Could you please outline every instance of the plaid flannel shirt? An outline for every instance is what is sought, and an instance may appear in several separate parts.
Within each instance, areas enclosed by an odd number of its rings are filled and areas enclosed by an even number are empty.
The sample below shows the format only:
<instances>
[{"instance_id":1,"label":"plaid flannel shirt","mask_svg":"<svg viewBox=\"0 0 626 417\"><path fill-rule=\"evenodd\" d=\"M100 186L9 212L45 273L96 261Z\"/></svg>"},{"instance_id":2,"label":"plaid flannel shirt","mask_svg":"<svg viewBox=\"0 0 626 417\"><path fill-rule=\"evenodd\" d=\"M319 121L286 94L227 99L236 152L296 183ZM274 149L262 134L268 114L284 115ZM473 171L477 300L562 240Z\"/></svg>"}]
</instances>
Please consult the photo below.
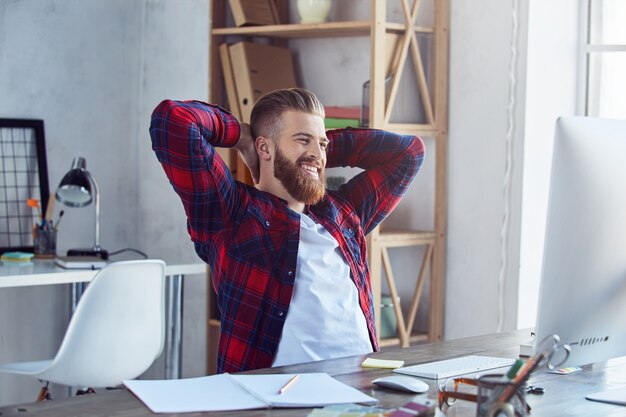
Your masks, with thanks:
<instances>
[{"instance_id":1,"label":"plaid flannel shirt","mask_svg":"<svg viewBox=\"0 0 626 417\"><path fill-rule=\"evenodd\" d=\"M188 231L198 254L210 266L221 319L217 366L218 372L234 372L271 366L279 343L291 300L296 268L300 226L299 214L289 209L285 201L275 196L234 180L224 162L216 152L214 147L232 147L240 137L240 126L235 117L219 107L196 101L175 101L165 100L153 112L150 130L153 149L175 191L181 199L187 216ZM378 225L395 207L421 166L424 154L424 146L421 138L371 129L349 129L328 130L327 167L347 166L365 169L336 191L329 191L321 203L306 207L306 212L338 241L340 249L349 266L352 279L358 290L360 306L365 317L373 349L378 351L370 277L367 262L365 235Z\"/></svg>"}]
</instances>

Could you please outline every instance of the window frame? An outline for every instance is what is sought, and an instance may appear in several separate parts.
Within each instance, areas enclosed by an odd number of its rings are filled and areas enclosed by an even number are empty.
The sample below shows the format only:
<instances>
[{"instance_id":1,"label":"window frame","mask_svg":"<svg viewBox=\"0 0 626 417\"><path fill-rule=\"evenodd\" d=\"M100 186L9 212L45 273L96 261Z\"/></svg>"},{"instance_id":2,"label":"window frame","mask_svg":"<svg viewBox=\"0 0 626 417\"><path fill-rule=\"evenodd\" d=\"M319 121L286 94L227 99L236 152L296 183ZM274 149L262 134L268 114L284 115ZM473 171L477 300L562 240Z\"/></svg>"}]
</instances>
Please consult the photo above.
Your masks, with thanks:
<instances>
[{"instance_id":1,"label":"window frame","mask_svg":"<svg viewBox=\"0 0 626 417\"><path fill-rule=\"evenodd\" d=\"M593 22L592 9L592 2L601 0L580 0L580 23L581 30L579 54L579 91L582 93L577 106L577 113L586 116L599 116L592 111L593 89L600 87L600 78L591 79L593 76L590 70L592 54L603 54L617 52L622 52L626 53L626 44L600 44L591 42L591 31Z\"/></svg>"}]
</instances>

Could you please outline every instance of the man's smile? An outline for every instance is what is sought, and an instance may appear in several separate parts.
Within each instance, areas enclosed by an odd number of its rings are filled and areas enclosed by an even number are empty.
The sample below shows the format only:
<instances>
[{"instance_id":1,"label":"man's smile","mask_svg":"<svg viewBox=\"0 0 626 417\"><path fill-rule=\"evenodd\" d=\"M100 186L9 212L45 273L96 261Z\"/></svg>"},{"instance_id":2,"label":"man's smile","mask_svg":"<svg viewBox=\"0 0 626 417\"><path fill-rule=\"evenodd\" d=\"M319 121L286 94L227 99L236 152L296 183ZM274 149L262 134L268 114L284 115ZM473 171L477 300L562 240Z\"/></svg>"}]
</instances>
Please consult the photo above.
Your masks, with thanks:
<instances>
[{"instance_id":1,"label":"man's smile","mask_svg":"<svg viewBox=\"0 0 626 417\"><path fill-rule=\"evenodd\" d=\"M315 166L309 164L303 163L301 163L300 166L307 174L308 175L314 178L319 179L319 168Z\"/></svg>"}]
</instances>

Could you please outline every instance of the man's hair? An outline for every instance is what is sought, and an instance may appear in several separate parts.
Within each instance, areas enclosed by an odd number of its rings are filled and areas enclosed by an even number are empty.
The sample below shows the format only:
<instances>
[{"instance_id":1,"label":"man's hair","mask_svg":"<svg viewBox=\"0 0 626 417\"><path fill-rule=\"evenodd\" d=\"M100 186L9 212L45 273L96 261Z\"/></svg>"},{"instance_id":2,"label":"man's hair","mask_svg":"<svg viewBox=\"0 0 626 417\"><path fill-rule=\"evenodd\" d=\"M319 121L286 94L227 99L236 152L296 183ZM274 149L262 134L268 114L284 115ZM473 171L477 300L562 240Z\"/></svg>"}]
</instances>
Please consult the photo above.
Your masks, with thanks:
<instances>
[{"instance_id":1,"label":"man's hair","mask_svg":"<svg viewBox=\"0 0 626 417\"><path fill-rule=\"evenodd\" d=\"M314 94L308 90L300 88L291 88L275 90L270 92L261 97L255 104L252 110L250 124L252 132L255 137L262 136L270 138L277 138L280 133L282 127L281 122L281 118L284 112L289 111L298 111L318 115L323 118L325 117L324 109L322 104Z\"/></svg>"}]
</instances>

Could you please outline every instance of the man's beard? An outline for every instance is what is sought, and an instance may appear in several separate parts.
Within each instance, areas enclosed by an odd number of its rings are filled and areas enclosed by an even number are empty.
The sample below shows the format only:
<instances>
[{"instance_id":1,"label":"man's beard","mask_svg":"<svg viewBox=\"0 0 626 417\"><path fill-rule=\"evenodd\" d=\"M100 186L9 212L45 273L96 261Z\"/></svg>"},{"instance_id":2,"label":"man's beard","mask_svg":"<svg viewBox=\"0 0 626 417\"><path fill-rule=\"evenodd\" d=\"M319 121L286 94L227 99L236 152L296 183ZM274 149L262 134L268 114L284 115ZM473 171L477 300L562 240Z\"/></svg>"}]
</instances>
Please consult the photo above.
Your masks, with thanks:
<instances>
[{"instance_id":1,"label":"man's beard","mask_svg":"<svg viewBox=\"0 0 626 417\"><path fill-rule=\"evenodd\" d=\"M323 167L319 173L319 179L316 179L303 172L299 164L305 162L312 162L311 158L300 158L293 164L277 147L274 163L274 176L280 181L292 198L300 202L310 205L316 204L324 197L325 193L326 180Z\"/></svg>"}]
</instances>

